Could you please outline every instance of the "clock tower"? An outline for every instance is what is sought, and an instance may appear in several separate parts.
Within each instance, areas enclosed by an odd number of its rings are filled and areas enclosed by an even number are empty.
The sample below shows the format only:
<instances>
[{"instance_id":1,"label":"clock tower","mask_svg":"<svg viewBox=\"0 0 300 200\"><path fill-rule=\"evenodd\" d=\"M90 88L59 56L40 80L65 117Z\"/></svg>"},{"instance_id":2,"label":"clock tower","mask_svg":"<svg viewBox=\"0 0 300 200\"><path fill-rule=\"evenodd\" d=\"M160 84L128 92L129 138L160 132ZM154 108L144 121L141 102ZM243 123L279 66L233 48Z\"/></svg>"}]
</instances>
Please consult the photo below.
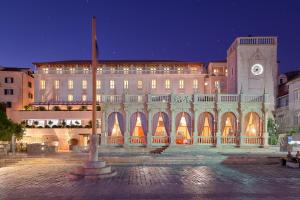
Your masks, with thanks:
<instances>
[{"instance_id":1,"label":"clock tower","mask_svg":"<svg viewBox=\"0 0 300 200\"><path fill-rule=\"evenodd\" d=\"M277 37L240 37L235 40L227 51L228 82L228 93L238 93L242 90L245 95L262 95L265 91L268 95L268 100L270 105L271 110L274 110L276 94L277 90L277 75L278 71L277 56Z\"/></svg>"}]
</instances>

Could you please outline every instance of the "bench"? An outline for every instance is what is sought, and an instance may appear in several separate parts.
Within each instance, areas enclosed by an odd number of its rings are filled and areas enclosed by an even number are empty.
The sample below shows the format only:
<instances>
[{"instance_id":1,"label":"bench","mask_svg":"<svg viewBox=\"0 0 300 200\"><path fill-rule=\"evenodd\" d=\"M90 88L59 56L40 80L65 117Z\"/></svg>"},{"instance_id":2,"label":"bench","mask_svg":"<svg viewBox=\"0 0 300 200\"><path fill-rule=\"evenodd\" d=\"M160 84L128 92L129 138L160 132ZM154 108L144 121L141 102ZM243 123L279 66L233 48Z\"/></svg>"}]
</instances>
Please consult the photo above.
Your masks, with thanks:
<instances>
[{"instance_id":1,"label":"bench","mask_svg":"<svg viewBox=\"0 0 300 200\"><path fill-rule=\"evenodd\" d=\"M298 158L293 157L291 158L283 157L282 159L281 157L281 162L282 166L284 166L294 168L300 168L300 159Z\"/></svg>"}]
</instances>

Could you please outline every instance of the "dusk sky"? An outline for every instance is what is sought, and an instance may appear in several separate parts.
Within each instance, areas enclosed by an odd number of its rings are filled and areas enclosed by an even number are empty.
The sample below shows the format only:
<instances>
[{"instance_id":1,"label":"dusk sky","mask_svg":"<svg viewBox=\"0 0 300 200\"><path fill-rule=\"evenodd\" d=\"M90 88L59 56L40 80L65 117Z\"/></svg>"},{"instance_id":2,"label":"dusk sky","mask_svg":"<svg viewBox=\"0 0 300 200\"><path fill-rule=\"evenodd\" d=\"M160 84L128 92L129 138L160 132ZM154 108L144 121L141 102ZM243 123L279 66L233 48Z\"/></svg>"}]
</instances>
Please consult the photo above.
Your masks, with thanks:
<instances>
[{"instance_id":1,"label":"dusk sky","mask_svg":"<svg viewBox=\"0 0 300 200\"><path fill-rule=\"evenodd\" d=\"M226 50L237 36L279 36L278 57L281 72L295 69L300 67L300 0L292 0L279 1L271 0L179 0L48 0L0 0L0 65L25 67L32 66L32 62L68 60L91 59L91 19L94 14L97 18L97 34L100 51L100 59L147 59L197 61L206 62L226 59Z\"/></svg>"}]
</instances>

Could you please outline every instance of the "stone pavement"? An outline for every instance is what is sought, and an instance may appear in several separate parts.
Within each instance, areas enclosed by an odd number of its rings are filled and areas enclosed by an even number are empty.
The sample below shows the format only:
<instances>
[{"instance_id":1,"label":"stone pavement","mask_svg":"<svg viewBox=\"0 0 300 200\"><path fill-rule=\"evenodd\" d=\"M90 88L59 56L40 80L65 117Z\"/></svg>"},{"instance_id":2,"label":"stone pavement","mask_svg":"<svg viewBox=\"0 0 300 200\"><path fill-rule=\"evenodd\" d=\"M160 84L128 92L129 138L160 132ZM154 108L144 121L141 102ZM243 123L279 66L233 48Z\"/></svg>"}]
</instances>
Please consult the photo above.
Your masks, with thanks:
<instances>
[{"instance_id":1,"label":"stone pavement","mask_svg":"<svg viewBox=\"0 0 300 200\"><path fill-rule=\"evenodd\" d=\"M86 159L86 155L82 154L59 154L59 155L40 157L28 157L17 163L9 166L0 168L0 200L28 199L70 199L74 200L81 199L300 199L300 170L284 168L278 164L268 165L259 164L253 165L236 165L221 164L227 157L219 154L211 155L196 155L140 156L124 156L119 158L130 161L118 163L118 156L104 158L113 163L113 167L118 171L118 175L112 178L95 181L86 180L74 181L69 180L69 172L81 163ZM144 162L149 159L152 159L152 163ZM188 161L186 164L185 157Z\"/></svg>"}]
</instances>

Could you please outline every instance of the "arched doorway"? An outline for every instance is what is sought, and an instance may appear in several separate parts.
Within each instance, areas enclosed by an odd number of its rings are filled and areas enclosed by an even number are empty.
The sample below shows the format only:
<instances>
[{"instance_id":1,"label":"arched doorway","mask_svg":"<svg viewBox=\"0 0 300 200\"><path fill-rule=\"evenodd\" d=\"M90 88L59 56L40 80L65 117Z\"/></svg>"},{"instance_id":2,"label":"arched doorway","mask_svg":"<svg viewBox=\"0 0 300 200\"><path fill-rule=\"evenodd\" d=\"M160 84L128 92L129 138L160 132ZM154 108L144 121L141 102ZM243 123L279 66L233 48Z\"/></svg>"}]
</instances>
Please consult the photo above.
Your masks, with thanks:
<instances>
[{"instance_id":1,"label":"arched doorway","mask_svg":"<svg viewBox=\"0 0 300 200\"><path fill-rule=\"evenodd\" d=\"M178 113L176 117L176 144L192 144L192 125L191 116L186 112L180 112L182 113Z\"/></svg>"},{"instance_id":2,"label":"arched doorway","mask_svg":"<svg viewBox=\"0 0 300 200\"><path fill-rule=\"evenodd\" d=\"M117 144L117 145L125 143L124 142L124 120L122 114L118 112L112 112L108 117L108 136L107 143L110 144Z\"/></svg>"},{"instance_id":3,"label":"arched doorway","mask_svg":"<svg viewBox=\"0 0 300 200\"><path fill-rule=\"evenodd\" d=\"M257 113L255 112L250 112L246 114L244 120L244 127L243 134L245 139L245 143L248 144L263 144L262 137L263 139L263 124L261 119Z\"/></svg>"},{"instance_id":4,"label":"arched doorway","mask_svg":"<svg viewBox=\"0 0 300 200\"><path fill-rule=\"evenodd\" d=\"M146 144L146 135L148 130L147 127L147 122L145 114L141 112L136 112L132 114L130 120L130 137L131 135L130 143L135 144Z\"/></svg>"},{"instance_id":5,"label":"arched doorway","mask_svg":"<svg viewBox=\"0 0 300 200\"><path fill-rule=\"evenodd\" d=\"M164 112L159 112L155 114L154 114L152 122L152 143L155 144L168 144L169 142L170 126L169 119L168 115Z\"/></svg>"},{"instance_id":6,"label":"arched doorway","mask_svg":"<svg viewBox=\"0 0 300 200\"><path fill-rule=\"evenodd\" d=\"M204 112L199 115L198 129L198 143L205 144L213 144L215 143L214 139L215 137L214 122L214 118L212 114L208 112Z\"/></svg>"},{"instance_id":7,"label":"arched doorway","mask_svg":"<svg viewBox=\"0 0 300 200\"><path fill-rule=\"evenodd\" d=\"M69 145L69 150L78 150L76 148L78 147L78 143L79 143L78 139L74 138L73 138L68 141Z\"/></svg>"},{"instance_id":8,"label":"arched doorway","mask_svg":"<svg viewBox=\"0 0 300 200\"><path fill-rule=\"evenodd\" d=\"M221 131L222 129L221 135L222 133L222 141L221 139L222 144L236 144L237 142L236 135L237 137L237 119L233 112L227 112L223 114L221 120L222 127Z\"/></svg>"}]
</instances>

